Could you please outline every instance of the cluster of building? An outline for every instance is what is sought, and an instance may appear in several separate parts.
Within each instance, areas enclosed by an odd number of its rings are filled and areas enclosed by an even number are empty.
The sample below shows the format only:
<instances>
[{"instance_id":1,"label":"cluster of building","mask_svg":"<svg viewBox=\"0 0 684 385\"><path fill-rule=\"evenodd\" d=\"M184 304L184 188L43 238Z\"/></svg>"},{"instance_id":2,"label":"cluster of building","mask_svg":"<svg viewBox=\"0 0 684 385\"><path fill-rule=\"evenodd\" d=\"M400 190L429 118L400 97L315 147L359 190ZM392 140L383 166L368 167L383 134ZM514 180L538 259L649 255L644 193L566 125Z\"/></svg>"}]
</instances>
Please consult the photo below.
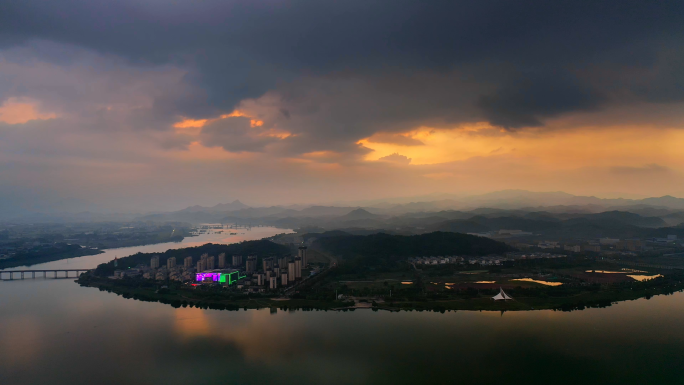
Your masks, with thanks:
<instances>
[{"instance_id":1,"label":"cluster of building","mask_svg":"<svg viewBox=\"0 0 684 385\"><path fill-rule=\"evenodd\" d=\"M510 252L506 254L506 261L524 260L533 259L547 259L566 258L567 256L563 254L557 254L546 252Z\"/></svg>"},{"instance_id":2,"label":"cluster of building","mask_svg":"<svg viewBox=\"0 0 684 385\"><path fill-rule=\"evenodd\" d=\"M452 264L456 264L464 262L464 258L456 256L424 256L420 257L408 258L408 262L418 265L429 265Z\"/></svg>"},{"instance_id":3,"label":"cluster of building","mask_svg":"<svg viewBox=\"0 0 684 385\"><path fill-rule=\"evenodd\" d=\"M560 249L564 251L576 253L583 252L596 252L594 253L614 251L635 252L650 250L655 246L672 244L678 241L677 235L669 235L664 238L632 239L601 238L568 242L551 241L547 240L532 244L516 242L506 242L514 247L521 249L527 249L535 247L541 249Z\"/></svg>"},{"instance_id":4,"label":"cluster of building","mask_svg":"<svg viewBox=\"0 0 684 385\"><path fill-rule=\"evenodd\" d=\"M418 265L434 265L457 264L468 264L491 265L499 265L508 259L504 257L498 256L470 257L448 256L425 256L421 257L408 258L409 262Z\"/></svg>"},{"instance_id":5,"label":"cluster of building","mask_svg":"<svg viewBox=\"0 0 684 385\"><path fill-rule=\"evenodd\" d=\"M176 257L171 257L166 260L165 266L160 266L160 258L157 254L151 258L149 266L139 265L132 269L122 270L116 270L112 278L118 279L126 277L139 277L156 280L173 280L198 284L212 284L235 285L239 289L243 289L247 291L257 291L274 290L292 285L302 279L302 270L308 267L307 247L303 246L298 249L298 256L268 257L259 258L255 255L249 255L246 259L239 255L232 255L230 261L223 252L216 257L204 254L195 262L191 256L185 258L182 265L178 264Z\"/></svg>"},{"instance_id":6,"label":"cluster of building","mask_svg":"<svg viewBox=\"0 0 684 385\"><path fill-rule=\"evenodd\" d=\"M501 230L485 232L481 233L468 233L466 234L477 236L498 240L519 237L531 236L534 235L533 233L520 230L515 230L501 229Z\"/></svg>"},{"instance_id":7,"label":"cluster of building","mask_svg":"<svg viewBox=\"0 0 684 385\"><path fill-rule=\"evenodd\" d=\"M524 259L555 258L561 258L566 257L565 255L542 252L535 252L531 253L508 253L504 256L494 255L478 257L441 256L426 256L409 258L408 261L416 265L434 265L457 264L467 264L474 265L476 264L485 266L500 265L506 262Z\"/></svg>"}]
</instances>

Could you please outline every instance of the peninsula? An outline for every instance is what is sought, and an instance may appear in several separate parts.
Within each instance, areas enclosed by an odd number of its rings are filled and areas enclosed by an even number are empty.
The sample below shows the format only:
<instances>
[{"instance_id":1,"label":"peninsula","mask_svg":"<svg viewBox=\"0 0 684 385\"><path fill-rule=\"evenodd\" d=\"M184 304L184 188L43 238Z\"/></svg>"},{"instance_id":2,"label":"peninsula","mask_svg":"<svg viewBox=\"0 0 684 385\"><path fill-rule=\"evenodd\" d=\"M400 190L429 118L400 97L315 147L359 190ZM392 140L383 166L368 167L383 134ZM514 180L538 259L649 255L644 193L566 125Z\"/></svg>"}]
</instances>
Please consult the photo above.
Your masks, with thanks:
<instances>
[{"instance_id":1,"label":"peninsula","mask_svg":"<svg viewBox=\"0 0 684 385\"><path fill-rule=\"evenodd\" d=\"M78 279L79 284L119 294L126 298L167 303L175 307L193 307L234 310L252 308L348 310L363 308L394 311L403 310L490 310L505 311L550 309L567 311L609 306L616 302L672 293L684 289L684 271L663 266L659 268L624 268L620 261L600 259L592 256L542 252L520 252L503 243L486 238L463 234L438 232L411 236L376 234L360 236L335 233L322 233L308 246L281 244L268 240L250 241L229 245L208 244L198 247L173 250L158 254L136 254L101 265ZM512 300L498 301L491 299L504 289Z\"/></svg>"}]
</instances>

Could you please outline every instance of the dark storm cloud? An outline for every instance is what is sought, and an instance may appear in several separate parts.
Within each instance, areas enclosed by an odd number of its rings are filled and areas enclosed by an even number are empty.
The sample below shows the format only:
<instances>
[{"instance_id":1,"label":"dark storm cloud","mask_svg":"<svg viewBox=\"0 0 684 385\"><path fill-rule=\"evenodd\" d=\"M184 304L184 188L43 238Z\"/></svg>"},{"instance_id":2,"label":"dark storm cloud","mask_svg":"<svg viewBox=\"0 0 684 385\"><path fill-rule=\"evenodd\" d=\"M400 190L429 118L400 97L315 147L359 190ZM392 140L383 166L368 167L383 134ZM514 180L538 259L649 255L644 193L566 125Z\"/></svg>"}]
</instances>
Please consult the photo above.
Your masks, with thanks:
<instances>
[{"instance_id":1,"label":"dark storm cloud","mask_svg":"<svg viewBox=\"0 0 684 385\"><path fill-rule=\"evenodd\" d=\"M163 104L164 109L195 118L232 109L242 99L259 97L269 90L286 88L304 78L338 81L355 80L375 88L366 94L340 94L333 99L338 103L351 98L367 106L348 111L343 108L326 110L330 113L315 119L315 134L347 140L367 136L380 130L396 130L397 123L413 122L430 117L454 122L484 118L497 125L510 128L544 125L544 119L569 112L592 110L629 98L648 101L666 102L684 99L681 61L662 63L663 55L683 56L677 52L684 35L684 1L433 1L427 2L392 0L384 1L199 1L123 0L107 2L80 0L49 2L34 0L1 0L0 5L0 42L5 48L36 39L59 41L126 58L137 65L172 64L191 69L185 80L201 86L202 94L182 95ZM442 79L435 86L421 88L412 75L431 74ZM614 82L596 80L600 73L612 73ZM296 109L283 108L282 118L295 117ZM64 53L53 52L53 60L68 60ZM470 86L449 89L447 85L456 82Z\"/></svg>"},{"instance_id":2,"label":"dark storm cloud","mask_svg":"<svg viewBox=\"0 0 684 385\"><path fill-rule=\"evenodd\" d=\"M537 73L529 73L522 79L502 86L495 94L480 97L478 105L483 111L488 121L495 125L512 129L526 127L534 127L544 125L541 119L558 115L566 112L590 110L595 108L602 102L603 98L597 91L582 87L579 80L575 77L547 76Z\"/></svg>"}]
</instances>

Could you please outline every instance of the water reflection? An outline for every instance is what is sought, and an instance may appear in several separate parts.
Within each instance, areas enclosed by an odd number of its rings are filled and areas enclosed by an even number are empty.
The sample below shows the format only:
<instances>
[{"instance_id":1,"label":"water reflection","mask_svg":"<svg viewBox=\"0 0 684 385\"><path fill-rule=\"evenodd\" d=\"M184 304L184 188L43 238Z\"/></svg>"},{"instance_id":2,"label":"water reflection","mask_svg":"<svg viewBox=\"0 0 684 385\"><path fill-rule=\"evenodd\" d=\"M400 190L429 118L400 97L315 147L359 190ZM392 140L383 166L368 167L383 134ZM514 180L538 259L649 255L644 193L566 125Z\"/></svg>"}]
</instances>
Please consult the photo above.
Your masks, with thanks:
<instances>
[{"instance_id":1,"label":"water reflection","mask_svg":"<svg viewBox=\"0 0 684 385\"><path fill-rule=\"evenodd\" d=\"M65 281L4 282L0 294L3 311L0 315L0 375L3 384L92 384L95 377L102 384L186 383L365 384L454 383L454 378L466 383L546 383L553 377L555 383L676 383L684 350L684 297L682 293L622 303L608 308L566 313L549 311L517 312L449 312L444 314L427 312L374 312L368 309L349 312L279 312L272 314L268 309L244 311L221 311L186 308L175 309L167 305L130 300L92 288L81 288L72 282ZM20 306L19 293L30 298L46 296L49 302Z\"/></svg>"},{"instance_id":2,"label":"water reflection","mask_svg":"<svg viewBox=\"0 0 684 385\"><path fill-rule=\"evenodd\" d=\"M548 286L560 286L563 284L559 282L553 282L540 280L536 280L531 278L520 278L518 279L513 279L510 281L514 281L531 282L536 283Z\"/></svg>"},{"instance_id":3,"label":"water reflection","mask_svg":"<svg viewBox=\"0 0 684 385\"><path fill-rule=\"evenodd\" d=\"M549 311L501 312L389 312L366 310L347 312L302 311L297 312L261 310L222 311L172 307L158 303L136 301L92 288L82 288L70 280L0 281L0 384L214 384L410 384L437 383L498 384L502 383L555 384L597 383L608 384L681 384L681 363L684 357L684 293L625 302L610 307L566 313Z\"/></svg>"},{"instance_id":4,"label":"water reflection","mask_svg":"<svg viewBox=\"0 0 684 385\"><path fill-rule=\"evenodd\" d=\"M643 275L626 275L629 277L634 279L638 281L646 281L654 279L660 277L664 277L660 274L658 274L649 276Z\"/></svg>"}]
</instances>

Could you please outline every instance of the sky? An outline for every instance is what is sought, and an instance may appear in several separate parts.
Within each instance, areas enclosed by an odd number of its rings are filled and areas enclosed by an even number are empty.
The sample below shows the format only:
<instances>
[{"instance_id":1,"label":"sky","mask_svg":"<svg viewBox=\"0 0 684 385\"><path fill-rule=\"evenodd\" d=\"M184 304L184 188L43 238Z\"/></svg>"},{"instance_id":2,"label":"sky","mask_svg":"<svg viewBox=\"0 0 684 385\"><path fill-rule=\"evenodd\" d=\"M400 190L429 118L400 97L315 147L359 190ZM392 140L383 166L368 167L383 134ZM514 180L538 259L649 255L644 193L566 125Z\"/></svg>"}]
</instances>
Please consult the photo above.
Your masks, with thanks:
<instances>
[{"instance_id":1,"label":"sky","mask_svg":"<svg viewBox=\"0 0 684 385\"><path fill-rule=\"evenodd\" d=\"M615 197L684 195L684 1L487 1L429 1L141 0L89 1L0 0L0 213L18 209L53 211L94 210L137 211L172 210L195 204L210 205L237 199L252 205L334 202L436 194L474 194L505 189L520 189Z\"/></svg>"}]
</instances>

